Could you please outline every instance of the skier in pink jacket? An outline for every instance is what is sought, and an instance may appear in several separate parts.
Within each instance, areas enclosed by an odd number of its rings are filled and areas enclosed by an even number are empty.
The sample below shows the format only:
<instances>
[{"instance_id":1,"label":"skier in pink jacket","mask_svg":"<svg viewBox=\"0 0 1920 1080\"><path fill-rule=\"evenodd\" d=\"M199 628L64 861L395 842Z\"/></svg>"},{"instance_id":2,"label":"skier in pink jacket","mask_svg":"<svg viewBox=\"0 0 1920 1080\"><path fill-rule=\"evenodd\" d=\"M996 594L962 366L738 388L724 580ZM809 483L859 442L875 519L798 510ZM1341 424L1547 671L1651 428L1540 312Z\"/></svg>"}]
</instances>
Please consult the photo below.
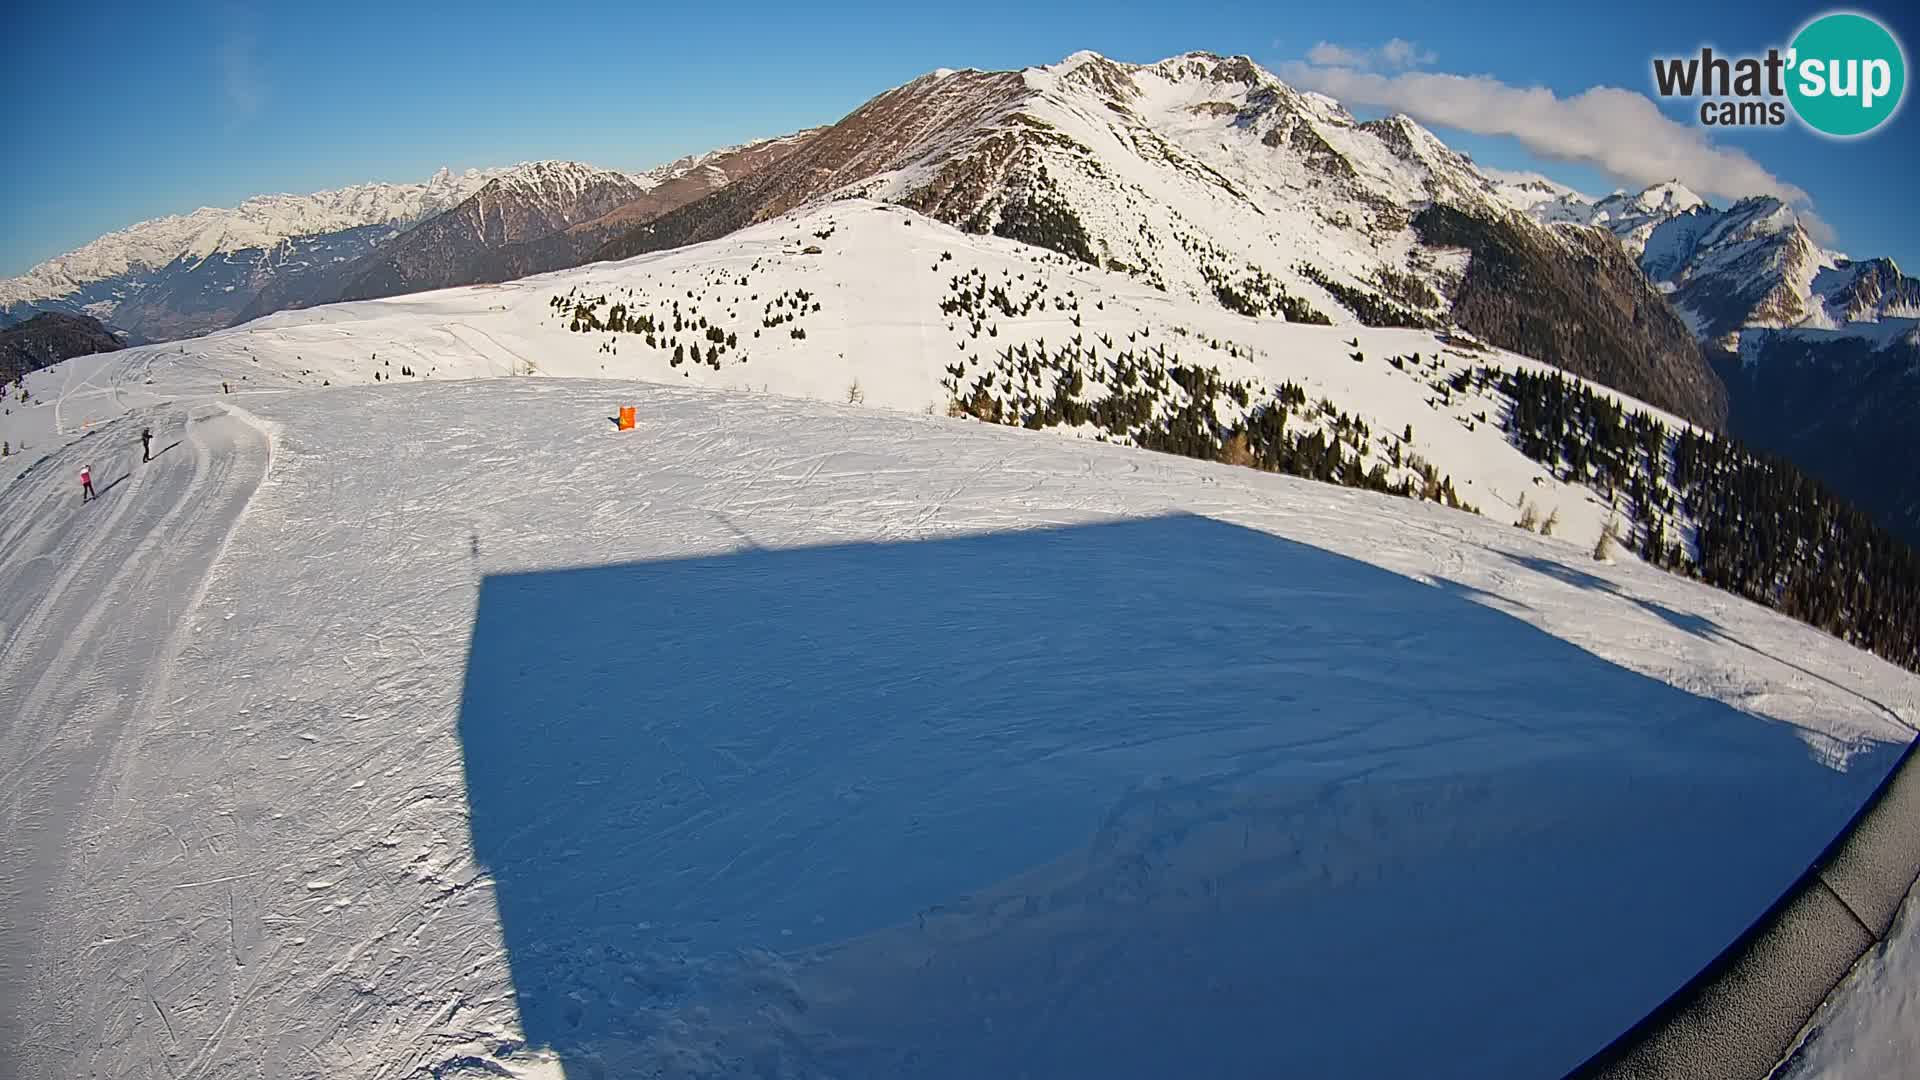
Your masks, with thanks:
<instances>
[{"instance_id":1,"label":"skier in pink jacket","mask_svg":"<svg viewBox=\"0 0 1920 1080\"><path fill-rule=\"evenodd\" d=\"M93 487L90 465L83 465L80 471L80 480L83 490L83 503L97 497Z\"/></svg>"}]
</instances>

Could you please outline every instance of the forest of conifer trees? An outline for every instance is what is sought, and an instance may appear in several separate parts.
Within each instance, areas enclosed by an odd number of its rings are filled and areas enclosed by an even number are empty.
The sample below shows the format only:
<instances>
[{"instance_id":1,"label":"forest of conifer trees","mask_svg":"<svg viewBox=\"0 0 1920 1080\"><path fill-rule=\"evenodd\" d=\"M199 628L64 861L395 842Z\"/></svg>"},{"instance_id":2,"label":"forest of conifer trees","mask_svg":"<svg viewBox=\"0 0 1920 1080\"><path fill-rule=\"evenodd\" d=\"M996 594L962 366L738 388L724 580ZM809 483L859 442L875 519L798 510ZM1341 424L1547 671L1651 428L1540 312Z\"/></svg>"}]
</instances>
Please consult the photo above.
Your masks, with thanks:
<instances>
[{"instance_id":1,"label":"forest of conifer trees","mask_svg":"<svg viewBox=\"0 0 1920 1080\"><path fill-rule=\"evenodd\" d=\"M1482 370L1512 401L1504 422L1513 444L1567 481L1582 483L1608 497L1631 527L1624 539L1643 560L1698 579L1794 617L1911 670L1920 670L1920 553L1785 460L1750 450L1734 440L1671 427L1644 411L1626 412L1617 400L1559 373Z\"/></svg>"}]
</instances>

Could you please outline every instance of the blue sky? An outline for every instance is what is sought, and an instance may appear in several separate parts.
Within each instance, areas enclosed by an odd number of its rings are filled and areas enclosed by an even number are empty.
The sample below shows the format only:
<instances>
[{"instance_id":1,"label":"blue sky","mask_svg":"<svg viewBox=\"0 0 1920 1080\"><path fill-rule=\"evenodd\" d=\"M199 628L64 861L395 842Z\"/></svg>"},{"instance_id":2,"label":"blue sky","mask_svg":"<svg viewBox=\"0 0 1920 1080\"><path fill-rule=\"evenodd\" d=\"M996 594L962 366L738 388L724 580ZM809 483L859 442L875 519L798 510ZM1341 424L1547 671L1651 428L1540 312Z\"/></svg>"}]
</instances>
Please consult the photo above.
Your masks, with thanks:
<instances>
[{"instance_id":1,"label":"blue sky","mask_svg":"<svg viewBox=\"0 0 1920 1080\"><path fill-rule=\"evenodd\" d=\"M1435 2L1317 5L1298 10L1269 3L865 5L763 3L500 6L476 3L426 11L395 3L50 5L29 1L9 19L8 63L0 72L13 147L0 177L0 274L10 274L136 220L276 191L304 192L369 180L421 180L435 170L558 157L635 169L703 149L835 120L875 93L937 67L1009 68L1055 61L1083 47L1140 62L1194 49L1246 54L1277 71L1326 42L1358 53L1396 38L1415 44L1421 72L1488 76L1509 87L1545 87L1564 99L1600 85L1650 93L1649 57L1694 52L1705 42L1735 52L1781 44L1823 5L1615 3L1572 10L1541 3L1479 5L1473 14ZM1910 107L1868 139L1833 143L1791 126L1714 140L1744 152L1775 178L1805 191L1839 247L1857 256L1888 254L1920 273L1920 224L1912 215L1920 110ZM1596 194L1628 184L1592 163L1550 161L1510 137L1441 128L1442 137L1491 166L1540 170ZM1891 5L1858 7L1890 23L1912 53L1920 49L1920 19ZM1633 131L1608 138L1636 146ZM1668 114L1691 125L1685 108Z\"/></svg>"}]
</instances>

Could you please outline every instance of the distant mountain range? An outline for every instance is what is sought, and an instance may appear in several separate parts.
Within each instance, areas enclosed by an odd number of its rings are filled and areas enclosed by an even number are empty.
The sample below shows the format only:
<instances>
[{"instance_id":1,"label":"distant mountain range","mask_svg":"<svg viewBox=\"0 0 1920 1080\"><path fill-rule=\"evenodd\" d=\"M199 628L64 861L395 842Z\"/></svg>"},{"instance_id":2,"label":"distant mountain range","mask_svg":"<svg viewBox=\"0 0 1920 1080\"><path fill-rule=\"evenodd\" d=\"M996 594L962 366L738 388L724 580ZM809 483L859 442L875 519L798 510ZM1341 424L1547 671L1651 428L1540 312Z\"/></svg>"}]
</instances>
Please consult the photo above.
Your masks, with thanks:
<instances>
[{"instance_id":1,"label":"distant mountain range","mask_svg":"<svg viewBox=\"0 0 1920 1080\"><path fill-rule=\"evenodd\" d=\"M1674 181L1633 194L1618 193L1591 203L1567 193L1526 207L1535 218L1547 223L1592 225L1608 229L1638 258L1648 278L1667 291L1698 337L1723 349L1736 350L1745 330L1834 330L1890 318L1920 318L1920 281L1903 276L1889 259L1856 260L1819 247L1794 209L1774 197L1752 197L1720 210Z\"/></svg>"},{"instance_id":2,"label":"distant mountain range","mask_svg":"<svg viewBox=\"0 0 1920 1080\"><path fill-rule=\"evenodd\" d=\"M123 229L0 285L0 322L47 310L94 315L140 342L186 336L290 308L494 281L709 240L815 202L861 195L901 204L970 231L997 233L1254 317L1385 326L1458 326L1493 344L1544 359L1706 426L1800 458L1835 487L1920 538L1920 484L1891 478L1872 440L1903 437L1903 417L1920 404L1919 284L1885 259L1853 260L1819 246L1791 206L1764 196L1717 208L1675 181L1592 200L1545 179L1514 179L1482 169L1405 116L1361 122L1329 97L1296 90L1245 58L1194 53L1140 66L1081 52L1056 65L1017 71L937 71L879 95L833 125L628 173L557 160L435 177L419 185L371 184L308 196L270 196Z\"/></svg>"},{"instance_id":3,"label":"distant mountain range","mask_svg":"<svg viewBox=\"0 0 1920 1080\"><path fill-rule=\"evenodd\" d=\"M91 315L125 332L137 342L189 336L229 324L266 283L310 277L357 258L408 227L459 204L503 170L452 173L444 169L422 184L366 184L308 195L256 196L231 209L203 208L192 213L146 221L106 235L69 254L47 261L19 277L0 282L0 319L14 323L42 310Z\"/></svg>"},{"instance_id":4,"label":"distant mountain range","mask_svg":"<svg viewBox=\"0 0 1920 1080\"><path fill-rule=\"evenodd\" d=\"M302 196L261 196L228 210L208 209L136 224L0 283L0 326L46 311L97 317L141 343L193 336L278 310L510 278L577 264L619 229L701 195L782 154L792 138L713 151L634 175L572 162L546 161L456 174L443 170L422 184L370 184Z\"/></svg>"},{"instance_id":5,"label":"distant mountain range","mask_svg":"<svg viewBox=\"0 0 1920 1080\"><path fill-rule=\"evenodd\" d=\"M610 238L632 225L699 198L785 155L806 138L805 133L694 155L639 174L616 173L573 162L543 162L521 166L491 180L467 199L357 258L338 265L318 281L273 282L262 288L234 321L245 321L271 312L345 300L369 299L446 287L507 280L584 263Z\"/></svg>"}]
</instances>

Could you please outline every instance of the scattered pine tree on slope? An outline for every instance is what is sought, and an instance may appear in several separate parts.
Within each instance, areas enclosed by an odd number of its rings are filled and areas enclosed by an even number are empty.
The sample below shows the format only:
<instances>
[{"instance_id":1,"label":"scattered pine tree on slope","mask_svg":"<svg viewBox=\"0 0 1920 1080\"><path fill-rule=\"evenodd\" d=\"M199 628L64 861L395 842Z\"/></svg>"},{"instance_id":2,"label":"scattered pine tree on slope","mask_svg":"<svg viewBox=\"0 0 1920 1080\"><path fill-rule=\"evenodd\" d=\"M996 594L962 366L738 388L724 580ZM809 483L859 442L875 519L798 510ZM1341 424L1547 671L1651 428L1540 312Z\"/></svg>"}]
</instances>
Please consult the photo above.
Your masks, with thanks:
<instances>
[{"instance_id":1,"label":"scattered pine tree on slope","mask_svg":"<svg viewBox=\"0 0 1920 1080\"><path fill-rule=\"evenodd\" d=\"M1375 434L1362 418L1351 416L1325 399L1309 404L1305 391L1290 382L1273 388L1224 376L1215 366L1187 362L1164 346L1105 349L1079 336L1059 345L1020 343L949 365L944 382L950 394L949 413L1034 430L1061 426L1091 428L1104 438L1162 452L1235 464L1435 502L1472 511L1459 497L1452 481L1390 434Z\"/></svg>"}]
</instances>

